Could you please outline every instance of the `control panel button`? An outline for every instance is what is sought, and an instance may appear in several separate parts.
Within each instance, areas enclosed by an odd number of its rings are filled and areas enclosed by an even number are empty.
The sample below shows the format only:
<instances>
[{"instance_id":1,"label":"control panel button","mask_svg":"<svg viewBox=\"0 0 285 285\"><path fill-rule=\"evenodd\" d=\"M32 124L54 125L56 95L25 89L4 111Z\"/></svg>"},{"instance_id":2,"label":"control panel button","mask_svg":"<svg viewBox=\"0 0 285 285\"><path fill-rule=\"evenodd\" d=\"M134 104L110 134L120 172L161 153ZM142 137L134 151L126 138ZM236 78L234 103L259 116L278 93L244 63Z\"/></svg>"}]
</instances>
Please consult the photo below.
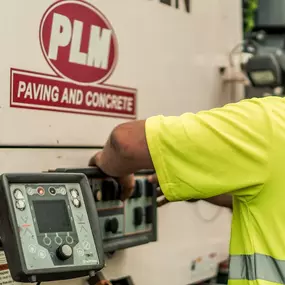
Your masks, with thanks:
<instances>
[{"instance_id":1,"label":"control panel button","mask_svg":"<svg viewBox=\"0 0 285 285\"><path fill-rule=\"evenodd\" d=\"M63 244L62 243L62 238L58 236L56 236L55 239L55 243L59 245Z\"/></svg>"},{"instance_id":2,"label":"control panel button","mask_svg":"<svg viewBox=\"0 0 285 285\"><path fill-rule=\"evenodd\" d=\"M147 180L146 179L144 183L145 185L145 193L146 197L152 197L154 193L153 186L153 184Z\"/></svg>"},{"instance_id":3,"label":"control panel button","mask_svg":"<svg viewBox=\"0 0 285 285\"><path fill-rule=\"evenodd\" d=\"M27 223L29 218L28 216L21 216L21 220L25 223Z\"/></svg>"},{"instance_id":4,"label":"control panel button","mask_svg":"<svg viewBox=\"0 0 285 285\"><path fill-rule=\"evenodd\" d=\"M73 198L77 198L79 195L78 191L76 189L72 189L70 192L70 193Z\"/></svg>"},{"instance_id":5,"label":"control panel button","mask_svg":"<svg viewBox=\"0 0 285 285\"><path fill-rule=\"evenodd\" d=\"M136 207L134 210L134 224L137 226L141 225L143 220L143 209L140 207Z\"/></svg>"},{"instance_id":6,"label":"control panel button","mask_svg":"<svg viewBox=\"0 0 285 285\"><path fill-rule=\"evenodd\" d=\"M111 219L107 219L105 222L105 231L108 232L112 232L113 234L117 233L119 227L119 223L117 218L113 218Z\"/></svg>"},{"instance_id":7,"label":"control panel button","mask_svg":"<svg viewBox=\"0 0 285 285\"><path fill-rule=\"evenodd\" d=\"M85 250L89 250L90 248L91 247L89 242L88 241L84 241L83 244L83 246Z\"/></svg>"},{"instance_id":8,"label":"control panel button","mask_svg":"<svg viewBox=\"0 0 285 285\"><path fill-rule=\"evenodd\" d=\"M28 248L29 252L34 254L35 252L36 254L37 249L35 245L31 244L28 246Z\"/></svg>"},{"instance_id":9,"label":"control panel button","mask_svg":"<svg viewBox=\"0 0 285 285\"><path fill-rule=\"evenodd\" d=\"M47 258L46 257L46 252L43 250L39 250L38 255L41 259Z\"/></svg>"},{"instance_id":10,"label":"control panel button","mask_svg":"<svg viewBox=\"0 0 285 285\"><path fill-rule=\"evenodd\" d=\"M72 248L68 245L66 244L59 246L56 252L57 256L60 260L66 260L71 257L73 253Z\"/></svg>"},{"instance_id":11,"label":"control panel button","mask_svg":"<svg viewBox=\"0 0 285 285\"><path fill-rule=\"evenodd\" d=\"M150 206L147 206L145 209L146 224L151 224L153 221L153 208L150 204Z\"/></svg>"},{"instance_id":12,"label":"control panel button","mask_svg":"<svg viewBox=\"0 0 285 285\"><path fill-rule=\"evenodd\" d=\"M72 244L74 240L73 239L71 236L68 236L66 237L66 241L68 244Z\"/></svg>"},{"instance_id":13,"label":"control panel button","mask_svg":"<svg viewBox=\"0 0 285 285\"><path fill-rule=\"evenodd\" d=\"M62 195L66 195L66 189L64 187L60 187L59 191Z\"/></svg>"},{"instance_id":14,"label":"control panel button","mask_svg":"<svg viewBox=\"0 0 285 285\"><path fill-rule=\"evenodd\" d=\"M16 203L16 208L22 211L25 209L26 205L24 200L17 200Z\"/></svg>"},{"instance_id":15,"label":"control panel button","mask_svg":"<svg viewBox=\"0 0 285 285\"><path fill-rule=\"evenodd\" d=\"M50 187L49 189L49 193L52 195L56 195L56 189L54 187Z\"/></svg>"},{"instance_id":16,"label":"control panel button","mask_svg":"<svg viewBox=\"0 0 285 285\"><path fill-rule=\"evenodd\" d=\"M135 184L135 188L133 194L130 198L134 199L135 198L140 198L142 195L142 189L141 185L142 186L140 181L136 180Z\"/></svg>"},{"instance_id":17,"label":"control panel button","mask_svg":"<svg viewBox=\"0 0 285 285\"><path fill-rule=\"evenodd\" d=\"M82 248L78 248L77 250L77 254L80 256L83 256L84 254L84 250Z\"/></svg>"},{"instance_id":18,"label":"control panel button","mask_svg":"<svg viewBox=\"0 0 285 285\"><path fill-rule=\"evenodd\" d=\"M27 190L28 195L33 195L34 193L34 189L33 189L29 187Z\"/></svg>"},{"instance_id":19,"label":"control panel button","mask_svg":"<svg viewBox=\"0 0 285 285\"><path fill-rule=\"evenodd\" d=\"M75 198L76 199L72 199L74 200L72 201L74 206L78 208L81 206L81 203L79 199Z\"/></svg>"},{"instance_id":20,"label":"control panel button","mask_svg":"<svg viewBox=\"0 0 285 285\"><path fill-rule=\"evenodd\" d=\"M38 187L37 189L37 193L42 196L45 194L45 191L43 187Z\"/></svg>"},{"instance_id":21,"label":"control panel button","mask_svg":"<svg viewBox=\"0 0 285 285\"><path fill-rule=\"evenodd\" d=\"M24 199L24 197L20 189L16 189L14 192L14 195L15 199Z\"/></svg>"},{"instance_id":22,"label":"control panel button","mask_svg":"<svg viewBox=\"0 0 285 285\"><path fill-rule=\"evenodd\" d=\"M43 241L45 245L49 246L51 243L51 239L50 238L46 236L46 237L43 238Z\"/></svg>"}]
</instances>

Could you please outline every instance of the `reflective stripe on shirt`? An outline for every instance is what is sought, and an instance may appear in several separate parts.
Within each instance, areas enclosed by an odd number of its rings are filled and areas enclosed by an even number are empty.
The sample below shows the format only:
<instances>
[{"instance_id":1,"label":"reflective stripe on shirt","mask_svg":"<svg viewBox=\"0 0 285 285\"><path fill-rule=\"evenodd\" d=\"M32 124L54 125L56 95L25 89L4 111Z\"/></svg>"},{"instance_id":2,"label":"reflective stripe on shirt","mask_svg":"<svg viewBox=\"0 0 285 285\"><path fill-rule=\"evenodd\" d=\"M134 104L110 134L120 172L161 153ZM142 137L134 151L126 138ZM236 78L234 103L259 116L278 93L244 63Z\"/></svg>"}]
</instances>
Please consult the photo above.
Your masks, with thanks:
<instances>
[{"instance_id":1,"label":"reflective stripe on shirt","mask_svg":"<svg viewBox=\"0 0 285 285\"><path fill-rule=\"evenodd\" d=\"M254 254L250 255L231 255L230 266L229 279L235 280L239 279L240 280L256 280L258 279L281 284L285 284L285 260L278 260L271 257L271 256L259 254Z\"/></svg>"}]
</instances>

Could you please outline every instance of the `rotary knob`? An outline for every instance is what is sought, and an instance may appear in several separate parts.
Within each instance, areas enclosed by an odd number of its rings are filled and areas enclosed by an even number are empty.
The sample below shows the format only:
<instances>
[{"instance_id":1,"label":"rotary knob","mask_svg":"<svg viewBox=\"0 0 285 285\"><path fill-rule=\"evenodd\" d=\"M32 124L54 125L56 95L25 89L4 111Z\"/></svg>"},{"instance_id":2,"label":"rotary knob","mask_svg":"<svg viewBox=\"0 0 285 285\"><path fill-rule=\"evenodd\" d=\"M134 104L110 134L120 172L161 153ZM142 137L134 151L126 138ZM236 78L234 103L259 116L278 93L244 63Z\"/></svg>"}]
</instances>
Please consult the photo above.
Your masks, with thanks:
<instances>
[{"instance_id":1,"label":"rotary knob","mask_svg":"<svg viewBox=\"0 0 285 285\"><path fill-rule=\"evenodd\" d=\"M59 246L56 252L57 256L60 260L66 260L70 258L71 257L73 253L72 248L68 245L66 244L62 244L64 245Z\"/></svg>"},{"instance_id":2,"label":"rotary knob","mask_svg":"<svg viewBox=\"0 0 285 285\"><path fill-rule=\"evenodd\" d=\"M117 218L113 218L111 219L107 219L105 223L105 231L108 232L112 232L114 234L118 231L119 225L118 219Z\"/></svg>"}]
</instances>

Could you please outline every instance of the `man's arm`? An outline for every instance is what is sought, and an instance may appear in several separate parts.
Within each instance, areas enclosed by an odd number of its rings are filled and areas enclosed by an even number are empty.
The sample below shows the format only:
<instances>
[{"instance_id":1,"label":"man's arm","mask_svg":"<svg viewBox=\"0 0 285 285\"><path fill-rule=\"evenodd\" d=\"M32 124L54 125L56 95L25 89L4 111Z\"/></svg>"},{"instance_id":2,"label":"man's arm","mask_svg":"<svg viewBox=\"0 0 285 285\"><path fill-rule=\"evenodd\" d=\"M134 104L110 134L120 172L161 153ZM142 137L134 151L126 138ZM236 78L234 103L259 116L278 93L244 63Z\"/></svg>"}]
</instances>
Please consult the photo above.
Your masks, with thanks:
<instances>
[{"instance_id":1,"label":"man's arm","mask_svg":"<svg viewBox=\"0 0 285 285\"><path fill-rule=\"evenodd\" d=\"M89 162L89 166L98 166L104 173L117 179L117 180L121 186L121 200L123 201L132 195L135 185L135 181L133 173L142 169L154 169L154 168L147 144L145 132L145 123L144 119L139 121L134 121L122 124L116 127L111 133L102 151L96 153Z\"/></svg>"},{"instance_id":2,"label":"man's arm","mask_svg":"<svg viewBox=\"0 0 285 285\"><path fill-rule=\"evenodd\" d=\"M133 187L135 178L129 174L141 169L156 169L160 186L166 198L170 201L179 201L193 199L206 199L224 194L236 195L241 199L250 199L260 191L268 177L269 173L268 169L269 151L271 144L272 131L270 119L266 111L266 99L251 99L208 111L204 111L197 114L187 113L180 116L171 116L167 117L161 116L152 117L144 121L135 121L120 125L113 130L102 152L95 155L89 164L96 165L109 175L116 177L120 177L119 182L123 181L123 189Z\"/></svg>"},{"instance_id":3,"label":"man's arm","mask_svg":"<svg viewBox=\"0 0 285 285\"><path fill-rule=\"evenodd\" d=\"M152 169L154 168L147 144L145 132L145 121L142 120L125 123L120 125L115 128L110 135L102 151L96 154L90 161L90 165L97 165L102 171L111 176L116 177L122 177L133 173L142 169Z\"/></svg>"}]
</instances>

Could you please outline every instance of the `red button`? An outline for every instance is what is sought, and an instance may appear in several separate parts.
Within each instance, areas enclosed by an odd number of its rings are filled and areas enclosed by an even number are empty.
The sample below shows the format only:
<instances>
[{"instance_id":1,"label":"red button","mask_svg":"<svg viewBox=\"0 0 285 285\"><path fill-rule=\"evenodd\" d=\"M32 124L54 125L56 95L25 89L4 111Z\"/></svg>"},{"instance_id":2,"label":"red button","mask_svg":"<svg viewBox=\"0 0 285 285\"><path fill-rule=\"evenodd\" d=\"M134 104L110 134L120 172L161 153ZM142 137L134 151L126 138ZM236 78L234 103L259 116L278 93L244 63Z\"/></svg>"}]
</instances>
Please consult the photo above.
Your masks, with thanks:
<instances>
[{"instance_id":1,"label":"red button","mask_svg":"<svg viewBox=\"0 0 285 285\"><path fill-rule=\"evenodd\" d=\"M41 187L39 187L38 186L37 191L39 195L44 195L45 194L45 190Z\"/></svg>"}]
</instances>

